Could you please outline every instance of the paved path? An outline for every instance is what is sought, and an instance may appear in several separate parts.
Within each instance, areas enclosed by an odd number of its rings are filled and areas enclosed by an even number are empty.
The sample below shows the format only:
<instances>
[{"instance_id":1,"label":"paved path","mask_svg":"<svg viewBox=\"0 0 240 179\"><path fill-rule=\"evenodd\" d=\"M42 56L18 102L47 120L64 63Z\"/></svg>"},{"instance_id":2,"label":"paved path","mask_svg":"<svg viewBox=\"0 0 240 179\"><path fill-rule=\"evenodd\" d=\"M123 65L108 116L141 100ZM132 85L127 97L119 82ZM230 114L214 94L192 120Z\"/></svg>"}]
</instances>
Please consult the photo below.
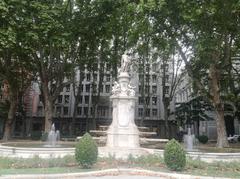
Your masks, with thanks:
<instances>
[{"instance_id":1,"label":"paved path","mask_svg":"<svg viewBox=\"0 0 240 179\"><path fill-rule=\"evenodd\" d=\"M144 176L128 175L120 175L118 176L107 176L91 177L85 177L71 178L72 179L168 179L166 178L158 177Z\"/></svg>"},{"instance_id":2,"label":"paved path","mask_svg":"<svg viewBox=\"0 0 240 179\"><path fill-rule=\"evenodd\" d=\"M121 169L108 169L99 171L85 172L79 173L47 174L34 174L30 175L26 174L20 175L8 175L0 176L0 179L223 179L225 178L211 177L195 176L183 174L178 174L173 172L169 173L161 172L156 172L147 170L123 168Z\"/></svg>"}]
</instances>

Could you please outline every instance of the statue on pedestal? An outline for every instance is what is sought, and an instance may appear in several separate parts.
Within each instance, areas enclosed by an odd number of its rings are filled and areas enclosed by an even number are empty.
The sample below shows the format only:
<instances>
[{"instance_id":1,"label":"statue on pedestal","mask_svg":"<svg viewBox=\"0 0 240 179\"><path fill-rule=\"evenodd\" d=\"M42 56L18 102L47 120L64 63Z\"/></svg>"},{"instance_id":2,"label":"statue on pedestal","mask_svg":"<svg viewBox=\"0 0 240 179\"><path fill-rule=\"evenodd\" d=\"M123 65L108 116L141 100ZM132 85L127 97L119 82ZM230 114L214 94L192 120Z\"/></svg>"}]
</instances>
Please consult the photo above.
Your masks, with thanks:
<instances>
[{"instance_id":1,"label":"statue on pedestal","mask_svg":"<svg viewBox=\"0 0 240 179\"><path fill-rule=\"evenodd\" d=\"M130 59L128 55L124 54L123 53L121 61L121 65L120 72L128 72L130 68Z\"/></svg>"},{"instance_id":2,"label":"statue on pedestal","mask_svg":"<svg viewBox=\"0 0 240 179\"><path fill-rule=\"evenodd\" d=\"M118 82L117 83L115 80L114 85L112 88L112 93L113 95L117 95L121 92L121 88Z\"/></svg>"}]
</instances>

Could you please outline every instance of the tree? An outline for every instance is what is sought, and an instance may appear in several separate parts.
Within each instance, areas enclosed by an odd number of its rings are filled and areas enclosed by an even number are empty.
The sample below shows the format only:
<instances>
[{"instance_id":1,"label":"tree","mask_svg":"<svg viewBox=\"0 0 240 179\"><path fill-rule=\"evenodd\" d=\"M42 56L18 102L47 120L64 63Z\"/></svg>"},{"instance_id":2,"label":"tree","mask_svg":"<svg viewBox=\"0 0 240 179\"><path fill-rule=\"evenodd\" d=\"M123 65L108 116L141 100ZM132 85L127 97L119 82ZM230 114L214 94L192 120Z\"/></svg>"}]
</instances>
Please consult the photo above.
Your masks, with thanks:
<instances>
[{"instance_id":1,"label":"tree","mask_svg":"<svg viewBox=\"0 0 240 179\"><path fill-rule=\"evenodd\" d=\"M70 27L69 23L71 22L71 8L69 8L71 1L46 1L42 2L36 1L32 1L28 6L28 11L31 21L28 33L29 41L31 44L31 54L33 59L34 59L40 82L40 88L42 93L44 105L45 115L45 126L44 128L45 132L49 132L52 124L53 112L53 105L58 96L62 90L64 86L65 86L71 83L66 80L72 67L70 60L72 54L70 49L71 47L71 38Z\"/></svg>"},{"instance_id":2,"label":"tree","mask_svg":"<svg viewBox=\"0 0 240 179\"><path fill-rule=\"evenodd\" d=\"M28 46L26 46L25 39L27 35L26 31L26 27L28 23L29 19L26 12L27 10L26 5L28 1L20 1L18 2L10 0L11 1L1 1L0 5L1 13L1 27L0 34L1 32L0 41L0 77L4 82L6 86L7 92L5 95L7 96L7 101L9 101L9 108L7 118L5 121L4 133L3 140L7 140L11 138L12 125L14 121L16 111L19 99L26 89L30 84L33 76L32 69L32 63L31 59L28 54L29 50Z\"/></svg>"},{"instance_id":3,"label":"tree","mask_svg":"<svg viewBox=\"0 0 240 179\"><path fill-rule=\"evenodd\" d=\"M224 120L223 100L221 94L222 89L221 85L222 76L225 72L225 66L234 54L233 50L239 40L238 34L240 28L235 24L239 24L239 14L237 13L239 9L239 3L233 0L229 1L216 1L212 2L206 1L186 1L180 0L176 2L168 1L163 1L160 7L153 13L156 18L156 25L161 21L162 26L159 27L159 32L163 32L168 37L175 41L175 45L185 63L185 66L189 75L193 80L195 85L201 94L207 98L211 103L216 113L216 121L218 138L217 143L217 147L226 147L228 145ZM203 84L204 79L207 79L208 84ZM156 14L161 11L160 15Z\"/></svg>"}]
</instances>

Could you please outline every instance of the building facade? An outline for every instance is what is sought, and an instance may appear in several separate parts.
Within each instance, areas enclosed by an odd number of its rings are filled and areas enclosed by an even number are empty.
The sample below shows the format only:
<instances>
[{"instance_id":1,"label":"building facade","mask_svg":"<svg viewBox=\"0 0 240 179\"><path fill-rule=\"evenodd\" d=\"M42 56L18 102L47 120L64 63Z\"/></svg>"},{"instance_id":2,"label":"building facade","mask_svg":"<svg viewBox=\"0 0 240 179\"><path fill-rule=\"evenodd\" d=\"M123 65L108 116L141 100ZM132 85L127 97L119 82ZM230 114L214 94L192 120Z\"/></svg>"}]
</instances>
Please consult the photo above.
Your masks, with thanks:
<instances>
[{"instance_id":1,"label":"building facade","mask_svg":"<svg viewBox=\"0 0 240 179\"><path fill-rule=\"evenodd\" d=\"M192 132L197 135L206 135L212 140L216 140L217 138L216 121L215 122L216 114L212 107L201 101L201 97L198 94L194 93L192 82L191 78L185 73L177 89L175 100L175 111L176 109L177 111L180 106L188 105L189 110L183 114L183 118L185 118L185 123L183 126L186 132L189 126L186 121L187 121L190 116L185 113L194 113L198 111L198 122L197 124L197 120L191 122L191 124ZM231 102L229 101L225 101L224 104L224 110L226 130L228 136L239 135L240 133L240 122L237 116L235 115L237 110L235 105ZM194 101L198 101L198 107L193 107ZM195 109L197 108L202 108L200 109ZM175 120L179 120L181 119L177 119ZM187 111L186 108L185 111Z\"/></svg>"},{"instance_id":2,"label":"building facade","mask_svg":"<svg viewBox=\"0 0 240 179\"><path fill-rule=\"evenodd\" d=\"M112 108L110 98L113 84L116 79L116 75L113 75L111 66L105 63L101 70L101 74L99 71L89 71L86 67L83 71L77 70L76 73L76 81L75 85L71 84L64 87L57 99L54 106L54 121L56 128L60 130L63 136L68 136L72 126L74 127L75 135L81 135L92 128L92 124L95 122L97 129L99 125L110 125L112 118ZM135 87L136 95L135 121L137 125L149 127L152 131L156 131L159 137L164 137L164 127L162 103L162 80L160 75L161 65L158 61L154 63L148 63L144 66L145 70L131 73L131 84ZM29 106L26 118L30 123L30 131L42 131L44 126L44 109L42 97L37 83L33 83L32 87L29 93L30 97L27 102ZM176 133L176 124L173 119L170 122L170 136L174 137ZM80 91L79 95L75 97L78 88ZM79 102L76 106L75 101L77 97Z\"/></svg>"}]
</instances>

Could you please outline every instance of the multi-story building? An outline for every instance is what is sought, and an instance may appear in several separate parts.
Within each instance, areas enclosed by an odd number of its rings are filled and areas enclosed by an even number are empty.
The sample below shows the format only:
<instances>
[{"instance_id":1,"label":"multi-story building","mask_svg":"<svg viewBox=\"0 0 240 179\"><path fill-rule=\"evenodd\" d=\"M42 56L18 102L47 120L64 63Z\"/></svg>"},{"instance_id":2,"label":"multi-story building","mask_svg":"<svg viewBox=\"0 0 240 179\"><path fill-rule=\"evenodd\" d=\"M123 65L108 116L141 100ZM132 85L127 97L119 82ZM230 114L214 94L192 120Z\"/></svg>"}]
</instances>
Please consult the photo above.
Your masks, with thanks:
<instances>
[{"instance_id":1,"label":"multi-story building","mask_svg":"<svg viewBox=\"0 0 240 179\"><path fill-rule=\"evenodd\" d=\"M183 114L183 118L185 118L185 126L183 126L185 129L190 126L186 122L188 120L187 118L191 118L188 113L193 113L197 111L201 111L202 112L198 114L198 125L196 120L191 121L191 125L192 131L193 133L203 135L207 135L210 139L215 140L217 137L216 124L215 117L216 119L216 114L212 107L202 101L198 100L202 98L197 94L193 92L193 84L191 79L186 72L185 72L184 76L181 81L177 89L176 95L175 98L175 110L178 110L180 107L189 105L187 107L192 109L183 109L185 110L185 114ZM237 110L233 103L225 100L224 105L224 113L225 117L226 131L228 136L232 136L235 134L240 134L240 122L238 119L235 114L236 110ZM202 107L201 106L197 106L203 109L197 109L193 104L195 103L192 101L197 101L201 104L202 102ZM180 119L175 119L178 120Z\"/></svg>"},{"instance_id":2,"label":"multi-story building","mask_svg":"<svg viewBox=\"0 0 240 179\"><path fill-rule=\"evenodd\" d=\"M81 135L87 130L91 129L91 124L95 121L96 125L108 125L111 123L112 115L112 108L110 99L112 86L117 77L112 74L111 66L109 64L105 64L103 69L101 69L101 73L98 71L91 72L86 69L81 71L77 70L76 75L76 85L80 91L79 95L77 96L79 104L75 105L74 88L72 84L63 88L55 103L54 110L54 122L56 127L60 130L63 135L69 135L70 127L74 127L75 129L76 135ZM159 75L159 70L162 67L159 61L154 63L148 63L143 67L145 68L144 72L132 72L132 81L131 79L132 86L135 86L136 94L136 103L135 116L136 124L149 127L154 131L156 131L160 137L164 137L164 128L162 102L162 82L161 75ZM28 109L27 117L31 123L30 124L32 131L39 131L43 130L44 114L44 109L41 94L37 83L32 84L31 99L28 100L32 107ZM170 121L170 132L171 136L174 136L176 131L176 123ZM74 126L69 125L73 122L74 115L75 115ZM76 105L76 113L74 114L74 109ZM99 97L96 92L97 90L99 93ZM170 78L168 74L166 78ZM167 67L167 74L169 71ZM97 97L97 103L95 102Z\"/></svg>"}]
</instances>

